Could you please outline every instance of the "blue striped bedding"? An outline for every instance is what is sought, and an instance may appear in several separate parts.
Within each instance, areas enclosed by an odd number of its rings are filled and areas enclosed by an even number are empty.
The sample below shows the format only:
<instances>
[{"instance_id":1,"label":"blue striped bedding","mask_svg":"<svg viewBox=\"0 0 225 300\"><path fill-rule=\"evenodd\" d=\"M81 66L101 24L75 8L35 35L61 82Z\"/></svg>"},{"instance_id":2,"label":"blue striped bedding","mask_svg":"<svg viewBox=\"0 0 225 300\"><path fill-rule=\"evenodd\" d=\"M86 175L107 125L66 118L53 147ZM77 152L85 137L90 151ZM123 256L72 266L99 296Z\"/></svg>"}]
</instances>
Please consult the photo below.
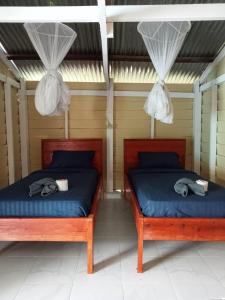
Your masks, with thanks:
<instances>
[{"instance_id":1,"label":"blue striped bedding","mask_svg":"<svg viewBox=\"0 0 225 300\"><path fill-rule=\"evenodd\" d=\"M88 215L90 211L92 203L92 199L96 189L98 181L98 174L97 170L93 168L85 169L75 169L67 168L65 169L57 168L55 169L47 169L34 172L25 178L4 189L0 190L0 217L83 217ZM68 178L69 190L65 192L58 192L46 197L41 197L39 194L29 198L29 185L35 181L46 177L51 177L55 179Z\"/></svg>"},{"instance_id":2,"label":"blue striped bedding","mask_svg":"<svg viewBox=\"0 0 225 300\"><path fill-rule=\"evenodd\" d=\"M196 173L180 169L167 169L163 168L161 169L131 169L128 174L128 176L135 190L142 213L146 216L151 217L190 217L223 218L225 217L225 188L211 182L209 182L209 190L206 196L203 197L191 194L184 198L176 193L174 190L174 184L179 179L185 177L195 180L200 178Z\"/></svg>"}]
</instances>

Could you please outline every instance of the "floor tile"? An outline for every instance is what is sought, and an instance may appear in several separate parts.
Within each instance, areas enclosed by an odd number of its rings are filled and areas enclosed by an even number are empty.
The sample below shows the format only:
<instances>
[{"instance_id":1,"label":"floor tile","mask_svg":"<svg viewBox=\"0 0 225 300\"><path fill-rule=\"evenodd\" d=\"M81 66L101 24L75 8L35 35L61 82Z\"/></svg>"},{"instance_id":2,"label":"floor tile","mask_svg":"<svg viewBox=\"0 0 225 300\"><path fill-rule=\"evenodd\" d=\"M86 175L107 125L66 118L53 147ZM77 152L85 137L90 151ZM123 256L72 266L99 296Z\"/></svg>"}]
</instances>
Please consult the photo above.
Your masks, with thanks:
<instances>
[{"instance_id":1,"label":"floor tile","mask_svg":"<svg viewBox=\"0 0 225 300\"><path fill-rule=\"evenodd\" d=\"M75 258L57 257L44 257L46 258L41 257L36 259L33 264L31 271L28 275L25 284L72 284L73 282L78 262L78 258L74 257Z\"/></svg>"},{"instance_id":2,"label":"floor tile","mask_svg":"<svg viewBox=\"0 0 225 300\"><path fill-rule=\"evenodd\" d=\"M29 284L23 286L16 297L15 300L26 300L30 299L35 300L48 300L52 299L57 300L70 300L71 286L72 285L62 285L56 284L48 285L50 284L42 285L29 285Z\"/></svg>"},{"instance_id":3,"label":"floor tile","mask_svg":"<svg viewBox=\"0 0 225 300\"><path fill-rule=\"evenodd\" d=\"M8 256L13 257L11 256L18 257L31 257L40 256L41 253L44 245L46 244L45 242L41 243L37 242L17 242L19 243L15 243L5 251L4 251L2 255L4 256Z\"/></svg>"},{"instance_id":4,"label":"floor tile","mask_svg":"<svg viewBox=\"0 0 225 300\"><path fill-rule=\"evenodd\" d=\"M82 244L84 243L76 242L72 243L68 242L69 243L61 242L53 242L51 243L45 243L42 248L42 250L40 254L40 256L51 257L55 256L60 257L79 257L79 256L81 252Z\"/></svg>"},{"instance_id":5,"label":"floor tile","mask_svg":"<svg viewBox=\"0 0 225 300\"><path fill-rule=\"evenodd\" d=\"M102 278L101 280L92 278L91 277L87 279L82 281L76 282L74 284L70 298L70 300L76 300L80 299L89 300L123 300L123 291L122 284L110 280L106 280Z\"/></svg>"},{"instance_id":6,"label":"floor tile","mask_svg":"<svg viewBox=\"0 0 225 300\"><path fill-rule=\"evenodd\" d=\"M148 299L153 300L164 300L162 299L171 300L177 300L176 295L172 287L169 282L167 283L163 282L155 284L151 283L147 284L139 282L131 284L127 283L123 284L124 294L124 300L144 300Z\"/></svg>"},{"instance_id":7,"label":"floor tile","mask_svg":"<svg viewBox=\"0 0 225 300\"><path fill-rule=\"evenodd\" d=\"M160 300L209 300L225 298L225 243L174 241L145 241L143 258L144 266L144 273L140 274L136 273L137 261L137 235L129 203L121 199L107 199L101 203L95 231L94 248L94 274L87 274L86 243L52 243L42 242L13 243L4 249L7 243L0 243L0 300L47 300L51 299L58 300L88 300L92 299L123 300L141 299Z\"/></svg>"},{"instance_id":8,"label":"floor tile","mask_svg":"<svg viewBox=\"0 0 225 300\"><path fill-rule=\"evenodd\" d=\"M115 255L117 256L113 256L106 258L99 256L95 258L94 263L94 274L87 275L87 262L86 257L80 257L77 268L75 276L75 282L79 280L84 280L91 278L94 280L98 280L97 279L101 282L102 279L106 279L109 281L111 281L119 283L121 282L121 263L120 254Z\"/></svg>"}]
</instances>

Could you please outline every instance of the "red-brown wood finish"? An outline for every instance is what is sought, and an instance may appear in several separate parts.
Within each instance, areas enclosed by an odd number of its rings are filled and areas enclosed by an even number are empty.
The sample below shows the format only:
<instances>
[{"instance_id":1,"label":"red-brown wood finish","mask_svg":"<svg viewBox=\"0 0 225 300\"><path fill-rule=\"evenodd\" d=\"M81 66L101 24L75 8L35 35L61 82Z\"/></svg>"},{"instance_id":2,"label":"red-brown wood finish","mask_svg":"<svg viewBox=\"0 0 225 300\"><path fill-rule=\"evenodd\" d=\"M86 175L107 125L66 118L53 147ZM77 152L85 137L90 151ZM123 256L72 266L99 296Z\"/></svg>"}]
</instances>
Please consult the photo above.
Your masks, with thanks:
<instances>
[{"instance_id":1,"label":"red-brown wood finish","mask_svg":"<svg viewBox=\"0 0 225 300\"><path fill-rule=\"evenodd\" d=\"M99 172L101 175L103 172L103 143L101 139L47 139L43 139L42 142L42 167L44 168L48 167L52 160L52 157L53 151L59 150L76 151L86 151L91 150L95 151L95 154L93 160L93 165Z\"/></svg>"},{"instance_id":2,"label":"red-brown wood finish","mask_svg":"<svg viewBox=\"0 0 225 300\"><path fill-rule=\"evenodd\" d=\"M184 139L125 139L124 142L124 173L126 174L129 168L136 167L138 164L138 152L176 152L179 156L181 165L184 167L185 165L185 156L186 140Z\"/></svg>"},{"instance_id":3,"label":"red-brown wood finish","mask_svg":"<svg viewBox=\"0 0 225 300\"><path fill-rule=\"evenodd\" d=\"M93 200L92 207L90 213L87 217L67 218L0 218L0 240L5 241L47 241L80 242L87 242L87 273L93 273L93 242L94 228L96 217L99 200L101 199L103 191L103 182L102 178L103 170L103 139L79 139L65 140L56 139L52 140L48 139L46 140L42 140L42 157L43 167L47 167L51 162L52 154L54 150L91 150L95 151L93 162L93 166L97 168L100 174L100 177Z\"/></svg>"},{"instance_id":4,"label":"red-brown wood finish","mask_svg":"<svg viewBox=\"0 0 225 300\"><path fill-rule=\"evenodd\" d=\"M178 153L184 166L185 152L185 140L174 139L134 139L124 140L124 196L130 201L136 225L138 236L138 259L137 270L139 273L143 272L143 240L178 240L201 241L225 241L225 219L221 218L169 218L145 217L142 213L135 193L131 185L127 176L127 170L131 167L137 166L138 160L138 152L147 151L159 151L157 152L173 151Z\"/></svg>"}]
</instances>

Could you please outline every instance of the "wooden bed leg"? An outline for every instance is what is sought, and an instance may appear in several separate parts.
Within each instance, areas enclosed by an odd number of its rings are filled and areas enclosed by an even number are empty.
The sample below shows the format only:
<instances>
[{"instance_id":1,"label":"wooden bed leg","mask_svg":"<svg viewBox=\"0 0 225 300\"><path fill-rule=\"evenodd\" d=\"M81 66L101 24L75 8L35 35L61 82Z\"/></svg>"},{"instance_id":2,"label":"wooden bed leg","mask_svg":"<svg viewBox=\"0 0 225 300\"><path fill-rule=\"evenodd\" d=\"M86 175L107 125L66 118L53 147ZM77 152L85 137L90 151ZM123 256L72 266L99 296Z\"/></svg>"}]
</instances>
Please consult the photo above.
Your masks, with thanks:
<instances>
[{"instance_id":1,"label":"wooden bed leg","mask_svg":"<svg viewBox=\"0 0 225 300\"><path fill-rule=\"evenodd\" d=\"M89 223L88 226L87 243L87 272L88 274L92 274L93 272L93 263L94 265L93 258L93 224L93 218L91 218Z\"/></svg>"},{"instance_id":2,"label":"wooden bed leg","mask_svg":"<svg viewBox=\"0 0 225 300\"><path fill-rule=\"evenodd\" d=\"M138 273L142 273L143 271L143 218L141 218L139 219L138 232L138 260L137 271Z\"/></svg>"}]
</instances>

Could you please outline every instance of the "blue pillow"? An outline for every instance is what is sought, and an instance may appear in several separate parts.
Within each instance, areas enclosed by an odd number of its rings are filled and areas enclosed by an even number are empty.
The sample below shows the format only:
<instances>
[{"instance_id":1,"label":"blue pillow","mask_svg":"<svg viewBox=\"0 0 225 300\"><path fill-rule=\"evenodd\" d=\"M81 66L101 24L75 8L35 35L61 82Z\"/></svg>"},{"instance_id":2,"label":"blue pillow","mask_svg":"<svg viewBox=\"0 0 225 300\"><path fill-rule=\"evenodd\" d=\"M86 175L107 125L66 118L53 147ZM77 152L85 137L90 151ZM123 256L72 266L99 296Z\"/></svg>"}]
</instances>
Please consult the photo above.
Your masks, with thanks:
<instances>
[{"instance_id":1,"label":"blue pillow","mask_svg":"<svg viewBox=\"0 0 225 300\"><path fill-rule=\"evenodd\" d=\"M49 167L50 168L88 168L92 167L92 162L94 155L94 151L66 151L56 150L58 151L53 151L52 162Z\"/></svg>"},{"instance_id":2,"label":"blue pillow","mask_svg":"<svg viewBox=\"0 0 225 300\"><path fill-rule=\"evenodd\" d=\"M138 153L139 159L139 167L142 168L179 168L180 170L181 166L178 154L174 152L140 152Z\"/></svg>"}]
</instances>

